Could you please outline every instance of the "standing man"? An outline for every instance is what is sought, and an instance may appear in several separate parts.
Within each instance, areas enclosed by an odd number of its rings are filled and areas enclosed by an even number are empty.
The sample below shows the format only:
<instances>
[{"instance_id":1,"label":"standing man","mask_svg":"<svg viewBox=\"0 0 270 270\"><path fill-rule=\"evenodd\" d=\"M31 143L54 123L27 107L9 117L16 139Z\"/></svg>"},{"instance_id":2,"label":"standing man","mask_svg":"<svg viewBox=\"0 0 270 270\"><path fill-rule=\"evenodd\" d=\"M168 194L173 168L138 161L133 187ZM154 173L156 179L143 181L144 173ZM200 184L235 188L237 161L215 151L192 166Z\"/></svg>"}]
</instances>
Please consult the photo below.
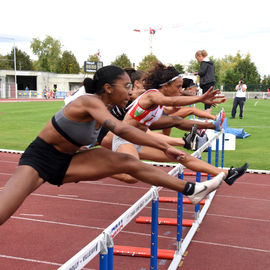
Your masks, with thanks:
<instances>
[{"instance_id":1,"label":"standing man","mask_svg":"<svg viewBox=\"0 0 270 270\"><path fill-rule=\"evenodd\" d=\"M231 119L234 119L236 113L237 107L239 104L240 109L240 113L239 116L241 120L243 117L243 110L246 99L246 93L247 85L245 84L243 79L240 79L238 85L236 85L235 90L237 91L235 96L232 110L231 115Z\"/></svg>"}]
</instances>

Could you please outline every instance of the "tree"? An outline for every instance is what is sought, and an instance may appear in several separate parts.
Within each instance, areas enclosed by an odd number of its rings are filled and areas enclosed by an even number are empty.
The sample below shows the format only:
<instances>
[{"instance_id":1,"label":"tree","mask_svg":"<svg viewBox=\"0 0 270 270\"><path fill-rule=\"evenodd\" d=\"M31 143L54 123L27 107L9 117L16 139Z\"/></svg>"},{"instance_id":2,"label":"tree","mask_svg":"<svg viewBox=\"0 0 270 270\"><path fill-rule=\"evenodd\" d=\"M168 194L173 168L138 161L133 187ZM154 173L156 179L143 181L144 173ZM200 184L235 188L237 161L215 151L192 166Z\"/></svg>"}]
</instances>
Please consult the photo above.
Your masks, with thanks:
<instances>
[{"instance_id":1,"label":"tree","mask_svg":"<svg viewBox=\"0 0 270 270\"><path fill-rule=\"evenodd\" d=\"M177 71L181 74L184 74L185 73L184 68L181 64L177 64L174 66Z\"/></svg>"},{"instance_id":2,"label":"tree","mask_svg":"<svg viewBox=\"0 0 270 270\"><path fill-rule=\"evenodd\" d=\"M76 58L72 52L68 51L64 51L60 60L58 64L58 68L57 71L58 73L67 74L77 74L80 72L80 68L79 64L76 59Z\"/></svg>"},{"instance_id":3,"label":"tree","mask_svg":"<svg viewBox=\"0 0 270 270\"><path fill-rule=\"evenodd\" d=\"M268 91L270 88L270 75L267 76L265 75L262 80L261 85L261 91Z\"/></svg>"},{"instance_id":4,"label":"tree","mask_svg":"<svg viewBox=\"0 0 270 270\"><path fill-rule=\"evenodd\" d=\"M31 43L31 48L34 54L38 56L38 59L36 63L37 67L36 66L37 70L42 71L57 72L57 69L59 65L59 61L61 60L61 44L59 40L54 40L51 36L47 36L43 42L36 38L35 37Z\"/></svg>"},{"instance_id":5,"label":"tree","mask_svg":"<svg viewBox=\"0 0 270 270\"><path fill-rule=\"evenodd\" d=\"M7 55L1 55L0 53L0 69L5 70L10 70L12 69L10 63L10 62Z\"/></svg>"},{"instance_id":6,"label":"tree","mask_svg":"<svg viewBox=\"0 0 270 270\"><path fill-rule=\"evenodd\" d=\"M192 60L189 62L188 71L190 73L198 72L200 68L200 64L199 62L195 60Z\"/></svg>"},{"instance_id":7,"label":"tree","mask_svg":"<svg viewBox=\"0 0 270 270\"><path fill-rule=\"evenodd\" d=\"M146 72L153 67L154 63L158 62L159 61L155 55L151 54L150 54L146 56L145 56L143 60L139 63L138 69L141 70L146 71Z\"/></svg>"},{"instance_id":8,"label":"tree","mask_svg":"<svg viewBox=\"0 0 270 270\"><path fill-rule=\"evenodd\" d=\"M27 53L22 51L16 47L15 46L16 62L16 69L19 70L33 70L33 63L30 57ZM14 49L12 49L10 53L10 54L7 55L9 62L12 70L13 68L14 70Z\"/></svg>"},{"instance_id":9,"label":"tree","mask_svg":"<svg viewBox=\"0 0 270 270\"><path fill-rule=\"evenodd\" d=\"M225 91L234 91L235 86L238 82L240 78L243 78L248 86L249 90L257 90L254 88L258 88L258 84L260 83L260 76L254 63L252 62L251 61L250 54L243 56L238 52L235 57L232 58L232 63L231 67L227 70L226 70L224 82L225 86Z\"/></svg>"},{"instance_id":10,"label":"tree","mask_svg":"<svg viewBox=\"0 0 270 270\"><path fill-rule=\"evenodd\" d=\"M98 53L91 55L89 55L88 61L92 61L99 62L100 61L100 57Z\"/></svg>"},{"instance_id":11,"label":"tree","mask_svg":"<svg viewBox=\"0 0 270 270\"><path fill-rule=\"evenodd\" d=\"M230 56L225 56L225 57L221 59L217 59L214 61L215 65L215 80L216 88L220 88L223 84L224 85L226 74L227 71L232 70L234 65L235 65L233 58L233 56L229 55Z\"/></svg>"},{"instance_id":12,"label":"tree","mask_svg":"<svg viewBox=\"0 0 270 270\"><path fill-rule=\"evenodd\" d=\"M123 54L117 57L111 64L119 67L124 68L132 67L131 61L129 59L126 54L123 53Z\"/></svg>"}]
</instances>

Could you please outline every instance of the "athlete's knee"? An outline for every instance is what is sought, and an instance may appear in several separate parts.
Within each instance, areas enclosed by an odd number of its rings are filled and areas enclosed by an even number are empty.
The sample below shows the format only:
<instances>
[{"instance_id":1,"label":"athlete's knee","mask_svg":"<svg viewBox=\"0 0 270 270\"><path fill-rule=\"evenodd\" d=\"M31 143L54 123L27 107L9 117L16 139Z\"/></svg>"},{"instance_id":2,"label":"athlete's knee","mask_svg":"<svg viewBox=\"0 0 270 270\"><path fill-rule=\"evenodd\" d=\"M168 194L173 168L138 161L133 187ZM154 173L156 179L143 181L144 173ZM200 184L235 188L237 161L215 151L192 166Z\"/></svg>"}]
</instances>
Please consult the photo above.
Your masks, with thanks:
<instances>
[{"instance_id":1,"label":"athlete's knee","mask_svg":"<svg viewBox=\"0 0 270 270\"><path fill-rule=\"evenodd\" d=\"M118 164L126 172L130 167L135 166L134 163L137 163L139 160L137 158L130 154L118 152L116 152L117 154L117 158L114 159L114 164Z\"/></svg>"},{"instance_id":2,"label":"athlete's knee","mask_svg":"<svg viewBox=\"0 0 270 270\"><path fill-rule=\"evenodd\" d=\"M118 158L118 159L114 161L117 165L118 163L120 167L121 165L121 172L122 172L120 180L126 182L126 183L130 183L132 184L138 182L138 180L133 177L134 173L138 170L140 163L140 161L135 157L129 154L123 153L119 153Z\"/></svg>"}]
</instances>

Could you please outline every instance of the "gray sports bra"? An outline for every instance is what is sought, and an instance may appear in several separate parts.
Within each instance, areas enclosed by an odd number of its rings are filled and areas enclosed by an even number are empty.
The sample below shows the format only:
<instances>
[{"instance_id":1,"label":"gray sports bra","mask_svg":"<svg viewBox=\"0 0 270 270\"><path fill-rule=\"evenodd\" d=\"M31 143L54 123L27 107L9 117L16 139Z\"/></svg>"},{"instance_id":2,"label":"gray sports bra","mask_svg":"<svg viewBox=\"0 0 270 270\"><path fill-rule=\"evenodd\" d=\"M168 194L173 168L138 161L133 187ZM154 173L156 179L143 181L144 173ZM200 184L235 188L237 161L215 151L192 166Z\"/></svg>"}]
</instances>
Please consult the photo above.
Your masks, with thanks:
<instances>
[{"instance_id":1,"label":"gray sports bra","mask_svg":"<svg viewBox=\"0 0 270 270\"><path fill-rule=\"evenodd\" d=\"M96 143L101 127L98 129L96 129L96 121L94 120L90 122L75 122L69 119L64 115L63 110L62 108L61 110L56 113L53 117L52 119L52 123L55 129L64 137L70 142L75 145L80 147L85 145L89 145L94 146Z\"/></svg>"}]
</instances>

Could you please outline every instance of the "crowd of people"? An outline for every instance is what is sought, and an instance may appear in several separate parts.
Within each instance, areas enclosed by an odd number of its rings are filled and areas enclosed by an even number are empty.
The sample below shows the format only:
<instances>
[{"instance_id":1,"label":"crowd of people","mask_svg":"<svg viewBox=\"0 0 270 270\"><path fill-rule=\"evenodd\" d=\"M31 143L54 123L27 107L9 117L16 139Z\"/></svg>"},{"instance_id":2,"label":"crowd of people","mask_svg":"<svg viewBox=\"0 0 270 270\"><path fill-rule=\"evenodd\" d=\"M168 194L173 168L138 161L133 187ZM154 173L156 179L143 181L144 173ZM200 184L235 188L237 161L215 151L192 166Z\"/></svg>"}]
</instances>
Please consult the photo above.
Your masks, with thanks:
<instances>
[{"instance_id":1,"label":"crowd of people","mask_svg":"<svg viewBox=\"0 0 270 270\"><path fill-rule=\"evenodd\" d=\"M66 105L54 115L24 152L20 159L18 166L0 193L0 224L4 223L18 208L26 198L30 194L45 182L58 186L73 182L98 180L107 177L111 177L127 183L134 183L142 181L151 185L162 186L180 192L189 197L192 203L196 204L211 192L219 187L224 180L230 186L241 176L245 173L248 167L247 163L240 168L220 169L192 156L181 149L174 147L178 146L190 149L196 135L200 129L209 129L221 130L225 115L223 108L218 115L212 115L210 111L192 110L187 110L185 106L201 102L207 105L206 109L226 101L218 89L213 89L213 80L201 80L201 87L206 87L202 95L197 95L197 86L193 83L185 81L173 66L167 66L159 62L147 73L133 69L124 69L111 65L103 67L96 71L93 78L86 78L81 88L66 101ZM159 169L139 160L144 159L166 162L179 162L194 171L209 173L214 176L211 180L199 183L181 181ZM169 130L174 127L191 132L182 138L174 138L169 135ZM192 113L204 118L208 118L208 122L183 119ZM206 62L200 66L212 65L206 58L196 53L198 61ZM203 77L203 70L197 74Z\"/></svg>"},{"instance_id":2,"label":"crowd of people","mask_svg":"<svg viewBox=\"0 0 270 270\"><path fill-rule=\"evenodd\" d=\"M45 87L42 92L42 95L43 99L52 99L56 98L56 89L49 90Z\"/></svg>"}]
</instances>

